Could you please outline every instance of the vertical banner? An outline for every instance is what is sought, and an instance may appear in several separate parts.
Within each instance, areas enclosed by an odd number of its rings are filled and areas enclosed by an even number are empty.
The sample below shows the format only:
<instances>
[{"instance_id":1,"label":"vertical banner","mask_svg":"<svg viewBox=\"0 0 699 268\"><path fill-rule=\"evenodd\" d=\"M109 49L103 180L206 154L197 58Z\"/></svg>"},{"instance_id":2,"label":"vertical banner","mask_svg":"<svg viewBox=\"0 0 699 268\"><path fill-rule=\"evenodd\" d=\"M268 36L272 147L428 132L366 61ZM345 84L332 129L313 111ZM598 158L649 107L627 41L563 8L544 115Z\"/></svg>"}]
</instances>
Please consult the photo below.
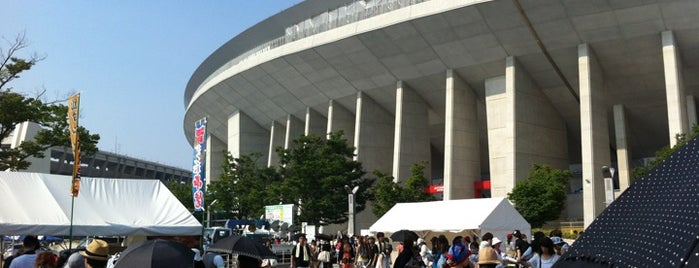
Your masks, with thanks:
<instances>
[{"instance_id":1,"label":"vertical banner","mask_svg":"<svg viewBox=\"0 0 699 268\"><path fill-rule=\"evenodd\" d=\"M80 143L78 129L80 95L79 93L68 98L68 114L69 128L70 138L72 149L74 156L74 164L72 178L71 189L70 189L72 197L78 197L80 186Z\"/></svg>"},{"instance_id":2,"label":"vertical banner","mask_svg":"<svg viewBox=\"0 0 699 268\"><path fill-rule=\"evenodd\" d=\"M204 196L206 183L205 168L206 144L206 118L203 118L195 123L195 127L194 152L192 182L192 192L194 207L195 211L204 211Z\"/></svg>"}]
</instances>

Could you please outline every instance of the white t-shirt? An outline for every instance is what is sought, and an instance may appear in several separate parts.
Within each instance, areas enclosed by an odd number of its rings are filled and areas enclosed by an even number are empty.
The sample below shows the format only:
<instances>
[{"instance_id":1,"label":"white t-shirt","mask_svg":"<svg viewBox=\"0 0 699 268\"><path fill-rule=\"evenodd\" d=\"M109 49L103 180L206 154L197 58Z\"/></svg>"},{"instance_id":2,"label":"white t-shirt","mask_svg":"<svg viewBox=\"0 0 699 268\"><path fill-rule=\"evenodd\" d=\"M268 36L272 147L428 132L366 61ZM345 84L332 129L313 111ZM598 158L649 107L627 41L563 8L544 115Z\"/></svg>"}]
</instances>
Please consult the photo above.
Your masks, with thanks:
<instances>
[{"instance_id":1,"label":"white t-shirt","mask_svg":"<svg viewBox=\"0 0 699 268\"><path fill-rule=\"evenodd\" d=\"M541 258L539 254L534 254L534 255L528 262L531 267L536 268L550 268L558 261L559 257L558 255L554 254L551 258L547 259L545 259ZM541 263L541 267L539 265L539 263Z\"/></svg>"},{"instance_id":2,"label":"white t-shirt","mask_svg":"<svg viewBox=\"0 0 699 268\"><path fill-rule=\"evenodd\" d=\"M420 247L420 255L424 264L427 266L429 266L431 265L431 261L429 259L431 255L431 253L426 244L423 243Z\"/></svg>"}]
</instances>

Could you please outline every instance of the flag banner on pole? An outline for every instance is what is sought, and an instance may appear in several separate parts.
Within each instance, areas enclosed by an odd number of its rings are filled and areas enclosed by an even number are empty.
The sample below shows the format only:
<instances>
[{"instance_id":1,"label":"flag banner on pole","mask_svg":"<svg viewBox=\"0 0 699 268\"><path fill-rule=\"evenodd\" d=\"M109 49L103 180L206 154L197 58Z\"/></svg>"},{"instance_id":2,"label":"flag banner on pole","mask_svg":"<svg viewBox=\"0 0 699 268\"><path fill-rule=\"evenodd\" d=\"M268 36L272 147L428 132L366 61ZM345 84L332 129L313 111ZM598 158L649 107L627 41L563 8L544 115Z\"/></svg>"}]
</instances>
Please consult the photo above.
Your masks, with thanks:
<instances>
[{"instance_id":1,"label":"flag banner on pole","mask_svg":"<svg viewBox=\"0 0 699 268\"><path fill-rule=\"evenodd\" d=\"M68 112L69 128L71 144L74 153L79 147L78 127L79 115L79 110L80 94L75 94L77 95L71 96L68 100Z\"/></svg>"},{"instance_id":2,"label":"flag banner on pole","mask_svg":"<svg viewBox=\"0 0 699 268\"><path fill-rule=\"evenodd\" d=\"M71 193L74 197L78 197L79 192L81 184L81 180L80 169L81 169L80 162L80 157L76 157L76 162L73 169L73 174L71 186ZM76 151L76 155L80 155L80 150Z\"/></svg>"},{"instance_id":3,"label":"flag banner on pole","mask_svg":"<svg viewBox=\"0 0 699 268\"><path fill-rule=\"evenodd\" d=\"M194 155L192 172L192 192L194 207L195 211L204 211L204 196L206 183L205 168L206 144L206 118L203 119L195 123Z\"/></svg>"},{"instance_id":4,"label":"flag banner on pole","mask_svg":"<svg viewBox=\"0 0 699 268\"><path fill-rule=\"evenodd\" d=\"M78 197L80 186L80 143L78 130L79 122L79 111L80 95L79 93L68 98L68 112L69 130L72 149L74 156L74 166L73 170L71 188L70 190L73 197Z\"/></svg>"}]
</instances>

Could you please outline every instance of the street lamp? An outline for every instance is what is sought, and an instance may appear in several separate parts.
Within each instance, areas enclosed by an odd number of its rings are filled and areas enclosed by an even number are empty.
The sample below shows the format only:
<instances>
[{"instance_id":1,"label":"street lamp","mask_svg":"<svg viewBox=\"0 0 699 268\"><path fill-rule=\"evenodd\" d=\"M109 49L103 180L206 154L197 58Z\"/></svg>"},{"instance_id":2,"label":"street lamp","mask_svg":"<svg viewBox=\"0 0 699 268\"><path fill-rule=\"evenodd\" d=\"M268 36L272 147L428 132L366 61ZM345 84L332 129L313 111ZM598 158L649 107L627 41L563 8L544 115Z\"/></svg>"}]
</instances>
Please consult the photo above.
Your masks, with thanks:
<instances>
[{"instance_id":1,"label":"street lamp","mask_svg":"<svg viewBox=\"0 0 699 268\"><path fill-rule=\"evenodd\" d=\"M614 191L613 178L614 168L611 168L607 166L603 166L602 169L602 174L604 179L605 197L605 202L606 206L609 206L614 200Z\"/></svg>"},{"instance_id":2,"label":"street lamp","mask_svg":"<svg viewBox=\"0 0 699 268\"><path fill-rule=\"evenodd\" d=\"M355 227L354 229L355 221L355 207L354 196L357 192L359 188L359 186L355 186L354 188L350 190L350 186L346 185L344 187L348 194L348 231L347 229L348 236L350 236L354 235Z\"/></svg>"},{"instance_id":3,"label":"street lamp","mask_svg":"<svg viewBox=\"0 0 699 268\"><path fill-rule=\"evenodd\" d=\"M207 210L207 221L206 219L207 224L207 228L211 227L210 226L210 222L211 218L210 219L211 213L211 208L218 200L216 199L210 203Z\"/></svg>"}]
</instances>

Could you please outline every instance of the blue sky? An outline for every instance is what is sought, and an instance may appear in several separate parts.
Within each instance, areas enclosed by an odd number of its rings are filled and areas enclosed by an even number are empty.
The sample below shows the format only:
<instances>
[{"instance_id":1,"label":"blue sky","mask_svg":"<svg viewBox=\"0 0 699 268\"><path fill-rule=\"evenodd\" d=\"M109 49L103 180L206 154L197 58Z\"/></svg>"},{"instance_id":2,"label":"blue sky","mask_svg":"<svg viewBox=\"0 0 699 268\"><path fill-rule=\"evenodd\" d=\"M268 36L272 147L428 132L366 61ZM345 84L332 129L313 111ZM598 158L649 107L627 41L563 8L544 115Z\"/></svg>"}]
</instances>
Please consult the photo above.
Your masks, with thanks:
<instances>
[{"instance_id":1,"label":"blue sky","mask_svg":"<svg viewBox=\"0 0 699 268\"><path fill-rule=\"evenodd\" d=\"M101 136L100 149L187 169L191 168L192 150L183 132L184 100L184 89L191 75L203 60L224 43L251 26L297 3L302 0L218 1L73 1L5 0L0 11L0 37L11 40L18 34L25 33L30 46L18 55L26 58L33 53L47 57L9 86L31 96L45 88L47 100L63 99L75 92L81 92L80 124ZM9 45L3 39L0 45L5 50Z\"/></svg>"}]
</instances>

